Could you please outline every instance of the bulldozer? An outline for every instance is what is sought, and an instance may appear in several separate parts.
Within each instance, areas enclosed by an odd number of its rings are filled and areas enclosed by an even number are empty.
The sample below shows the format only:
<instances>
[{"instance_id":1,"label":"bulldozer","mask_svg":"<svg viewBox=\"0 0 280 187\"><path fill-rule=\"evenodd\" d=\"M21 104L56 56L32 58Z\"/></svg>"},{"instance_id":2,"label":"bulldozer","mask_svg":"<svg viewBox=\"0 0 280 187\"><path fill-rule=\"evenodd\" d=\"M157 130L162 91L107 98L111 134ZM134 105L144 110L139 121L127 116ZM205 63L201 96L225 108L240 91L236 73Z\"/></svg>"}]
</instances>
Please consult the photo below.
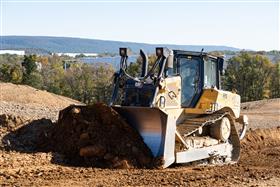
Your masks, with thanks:
<instances>
[{"instance_id":1,"label":"bulldozer","mask_svg":"<svg viewBox=\"0 0 280 187\"><path fill-rule=\"evenodd\" d=\"M149 68L148 56L140 49L141 65L141 71L137 77L133 76L128 73L128 66L129 50L126 48L119 48L120 60L120 68L115 74L114 78L113 91L110 106L121 115L126 122L139 132L145 143L150 149L154 157L162 157L162 167L165 168L175 163L183 163L204 162L216 164L235 163L239 160L240 154L240 141L245 135L248 124L248 118L244 115L240 115L240 96L233 92L221 90L221 77L224 71L224 58L220 56L214 56L202 51L198 52L178 50L172 50L167 48L159 47L155 49L156 57L155 63Z\"/></svg>"}]
</instances>

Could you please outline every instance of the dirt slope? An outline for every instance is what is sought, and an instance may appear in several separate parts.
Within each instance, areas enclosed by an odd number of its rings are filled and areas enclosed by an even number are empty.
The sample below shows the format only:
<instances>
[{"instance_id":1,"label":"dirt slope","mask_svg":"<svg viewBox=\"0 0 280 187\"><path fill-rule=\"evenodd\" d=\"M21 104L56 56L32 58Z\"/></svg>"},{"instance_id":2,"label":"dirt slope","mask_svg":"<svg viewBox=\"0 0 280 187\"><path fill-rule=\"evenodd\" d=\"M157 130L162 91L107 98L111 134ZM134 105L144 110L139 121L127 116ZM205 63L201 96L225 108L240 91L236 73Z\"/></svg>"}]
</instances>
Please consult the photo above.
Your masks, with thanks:
<instances>
[{"instance_id":1,"label":"dirt slope","mask_svg":"<svg viewBox=\"0 0 280 187\"><path fill-rule=\"evenodd\" d=\"M23 117L26 119L35 119L46 118L50 119L54 121L57 119L57 115L60 110L72 104L81 104L81 103L72 99L54 94L50 93L46 91L39 90L26 85L19 85L8 83L0 83L0 114L10 114Z\"/></svg>"},{"instance_id":2,"label":"dirt slope","mask_svg":"<svg viewBox=\"0 0 280 187\"><path fill-rule=\"evenodd\" d=\"M50 93L46 91L39 90L29 86L25 85L18 85L10 83L0 83L0 100L2 101L18 103L32 105L36 105L50 107L64 107L70 104L75 103L79 104L80 102L74 100L69 98L54 94Z\"/></svg>"},{"instance_id":3,"label":"dirt slope","mask_svg":"<svg viewBox=\"0 0 280 187\"><path fill-rule=\"evenodd\" d=\"M241 111L242 113L247 115L249 119L250 126L249 127L253 129L260 128L268 128L280 126L280 98L276 98L278 99L273 99L257 101L252 102L242 103L241 107Z\"/></svg>"}]
</instances>

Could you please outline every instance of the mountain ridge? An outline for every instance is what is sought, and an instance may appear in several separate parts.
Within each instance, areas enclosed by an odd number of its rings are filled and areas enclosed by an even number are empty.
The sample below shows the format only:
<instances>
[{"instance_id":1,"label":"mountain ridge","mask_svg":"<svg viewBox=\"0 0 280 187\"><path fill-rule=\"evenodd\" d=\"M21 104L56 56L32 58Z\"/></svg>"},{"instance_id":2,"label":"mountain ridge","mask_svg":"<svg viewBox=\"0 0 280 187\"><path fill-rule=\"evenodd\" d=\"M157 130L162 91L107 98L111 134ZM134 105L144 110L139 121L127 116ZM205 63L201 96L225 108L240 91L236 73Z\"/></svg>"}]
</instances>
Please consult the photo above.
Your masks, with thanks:
<instances>
[{"instance_id":1,"label":"mountain ridge","mask_svg":"<svg viewBox=\"0 0 280 187\"><path fill-rule=\"evenodd\" d=\"M74 37L45 36L23 36L11 35L7 36L1 36L1 45L0 49L34 49L41 50L45 52L56 53L106 53L118 53L118 47L126 47L130 48L133 52L137 52L140 48L149 53L153 53L156 46L161 46L167 47L173 49L177 49L193 51L200 51L203 47L205 51L239 51L240 49L233 47L226 46L220 45L187 45L165 44L155 44L132 42L122 41L118 41L95 39L90 39Z\"/></svg>"}]
</instances>

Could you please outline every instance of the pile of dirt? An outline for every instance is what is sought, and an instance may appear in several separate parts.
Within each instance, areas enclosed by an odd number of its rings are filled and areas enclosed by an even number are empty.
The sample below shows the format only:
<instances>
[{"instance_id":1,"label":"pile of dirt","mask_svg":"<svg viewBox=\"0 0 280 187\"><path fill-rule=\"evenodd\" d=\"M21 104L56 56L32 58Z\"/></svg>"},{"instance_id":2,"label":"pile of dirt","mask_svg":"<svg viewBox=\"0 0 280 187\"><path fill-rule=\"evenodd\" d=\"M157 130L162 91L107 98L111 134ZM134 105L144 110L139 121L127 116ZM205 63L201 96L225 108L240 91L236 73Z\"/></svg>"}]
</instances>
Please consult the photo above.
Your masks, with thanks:
<instances>
[{"instance_id":1,"label":"pile of dirt","mask_svg":"<svg viewBox=\"0 0 280 187\"><path fill-rule=\"evenodd\" d=\"M277 128L261 129L251 130L247 131L245 138L242 141L242 150L245 152L253 150L258 150L264 147L271 147L278 146L280 141L280 127L275 127Z\"/></svg>"},{"instance_id":2,"label":"pile of dirt","mask_svg":"<svg viewBox=\"0 0 280 187\"><path fill-rule=\"evenodd\" d=\"M268 169L270 168L271 172L276 168L280 168L280 161L279 163L280 155L280 126L275 128L263 129L249 130L241 144L242 151L241 156L240 162L239 163L246 166L257 167L264 167Z\"/></svg>"},{"instance_id":3,"label":"pile of dirt","mask_svg":"<svg viewBox=\"0 0 280 187\"><path fill-rule=\"evenodd\" d=\"M45 106L54 108L57 107L65 107L71 104L81 104L81 103L72 99L58 95L45 91L34 88L27 85L20 85L9 83L0 83L1 92L0 96L0 100L8 102L12 101L14 103L18 103L32 105Z\"/></svg>"},{"instance_id":4,"label":"pile of dirt","mask_svg":"<svg viewBox=\"0 0 280 187\"><path fill-rule=\"evenodd\" d=\"M104 168L133 168L137 167L146 168L154 167L154 162L152 154L149 148L147 147L139 133L122 119L119 114L110 107L104 104L99 103L94 105L84 106L77 106L73 105L66 108L60 112L58 122L53 130L49 133L48 137L55 141L54 147L56 151L62 153L70 159L78 162L85 161L86 165Z\"/></svg>"},{"instance_id":5,"label":"pile of dirt","mask_svg":"<svg viewBox=\"0 0 280 187\"><path fill-rule=\"evenodd\" d=\"M6 114L23 117L26 119L32 120L44 118L49 119L56 121L58 117L58 112L64 108L72 104L82 104L81 102L45 91L36 89L26 85L18 85L10 83L0 83L0 114Z\"/></svg>"},{"instance_id":6,"label":"pile of dirt","mask_svg":"<svg viewBox=\"0 0 280 187\"><path fill-rule=\"evenodd\" d=\"M60 112L59 118L57 124L48 119L43 118L31 121L27 121L22 118L11 115L0 115L0 124L1 140L0 147L7 151L14 151L26 153L47 152L62 154L65 159L63 162L67 165L84 166L88 166L104 168L153 168L161 165L161 158L153 158L152 154L137 131L123 120L118 113L111 108L104 104L99 103L94 105L84 106L71 105Z\"/></svg>"}]
</instances>

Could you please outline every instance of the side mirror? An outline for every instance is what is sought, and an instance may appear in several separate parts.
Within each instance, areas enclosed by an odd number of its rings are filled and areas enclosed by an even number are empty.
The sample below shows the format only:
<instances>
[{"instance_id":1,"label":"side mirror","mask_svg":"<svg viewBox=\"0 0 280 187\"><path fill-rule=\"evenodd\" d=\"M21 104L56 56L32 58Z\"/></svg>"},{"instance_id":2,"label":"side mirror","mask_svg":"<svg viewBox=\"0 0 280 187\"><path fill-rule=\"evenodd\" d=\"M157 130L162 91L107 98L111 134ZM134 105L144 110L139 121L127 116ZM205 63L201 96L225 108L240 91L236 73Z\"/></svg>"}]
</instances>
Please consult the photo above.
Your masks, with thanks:
<instances>
[{"instance_id":1,"label":"side mirror","mask_svg":"<svg viewBox=\"0 0 280 187\"><path fill-rule=\"evenodd\" d=\"M163 56L163 48L161 47L157 47L156 50L156 55L158 58L158 59Z\"/></svg>"}]
</instances>

